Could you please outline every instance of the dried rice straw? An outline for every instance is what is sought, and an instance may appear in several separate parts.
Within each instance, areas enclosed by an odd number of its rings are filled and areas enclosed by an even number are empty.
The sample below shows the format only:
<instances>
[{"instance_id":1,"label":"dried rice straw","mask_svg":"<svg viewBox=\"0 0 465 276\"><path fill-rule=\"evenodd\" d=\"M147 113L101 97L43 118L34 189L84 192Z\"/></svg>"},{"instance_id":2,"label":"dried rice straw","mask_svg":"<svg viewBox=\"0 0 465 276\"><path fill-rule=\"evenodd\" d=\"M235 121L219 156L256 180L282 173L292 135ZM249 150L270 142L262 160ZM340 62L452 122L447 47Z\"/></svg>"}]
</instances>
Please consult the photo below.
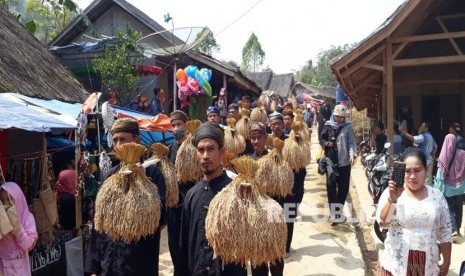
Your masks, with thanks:
<instances>
[{"instance_id":1,"label":"dried rice straw","mask_svg":"<svg viewBox=\"0 0 465 276\"><path fill-rule=\"evenodd\" d=\"M200 164L197 159L197 152L196 148L193 143L194 139L194 135L196 131L201 124L200 120L195 119L187 122L185 126L187 132L187 136L179 148L177 154L176 158L175 167L177 179L181 184L191 181L197 182L201 178L202 174L201 168Z\"/></svg>"},{"instance_id":2,"label":"dried rice straw","mask_svg":"<svg viewBox=\"0 0 465 276\"><path fill-rule=\"evenodd\" d=\"M242 109L241 112L242 118L237 121L236 126L236 132L241 135L246 139L249 139L249 135L250 127L252 123L251 119L249 117L250 111L246 109Z\"/></svg>"},{"instance_id":3,"label":"dried rice straw","mask_svg":"<svg viewBox=\"0 0 465 276\"><path fill-rule=\"evenodd\" d=\"M302 114L298 112L298 111L302 112L300 110L296 110L296 114L294 120L295 123L301 124L301 129L300 133L304 141L310 141L311 133L311 128L305 123L304 118Z\"/></svg>"},{"instance_id":4,"label":"dried rice straw","mask_svg":"<svg viewBox=\"0 0 465 276\"><path fill-rule=\"evenodd\" d=\"M100 232L105 232L108 236L114 240L121 240L125 242L130 242L138 240L142 237L155 233L159 225L161 203L157 187L147 177L144 169L136 165L146 150L144 146L134 143L120 145L115 147L115 152L118 159L122 160L120 171L111 176L104 182L97 195L95 207L95 229Z\"/></svg>"},{"instance_id":5,"label":"dried rice straw","mask_svg":"<svg viewBox=\"0 0 465 276\"><path fill-rule=\"evenodd\" d=\"M273 150L269 153L258 160L259 167L255 175L255 179L261 191L270 196L275 196L283 198L292 193L292 190L294 182L294 174L290 164L283 159L282 150L285 142L277 138L273 138Z\"/></svg>"},{"instance_id":6,"label":"dried rice straw","mask_svg":"<svg viewBox=\"0 0 465 276\"><path fill-rule=\"evenodd\" d=\"M165 203L166 207L171 208L177 207L179 200L179 188L175 169L174 164L171 163L167 156L169 152L169 148L161 143L155 143L151 145L151 149L154 155L150 159L160 159L160 166L165 182L166 194L165 199Z\"/></svg>"},{"instance_id":7,"label":"dried rice straw","mask_svg":"<svg viewBox=\"0 0 465 276\"><path fill-rule=\"evenodd\" d=\"M291 131L289 137L285 140L283 150L283 156L285 160L289 163L294 171L297 171L305 167L310 164L310 159L311 157L309 140L304 140L300 133L302 128L301 124L297 122L293 122Z\"/></svg>"},{"instance_id":8,"label":"dried rice straw","mask_svg":"<svg viewBox=\"0 0 465 276\"><path fill-rule=\"evenodd\" d=\"M231 152L227 150L226 149L222 157L222 165L224 169L231 169L233 165L232 165L231 161L236 158L237 155L233 152Z\"/></svg>"},{"instance_id":9,"label":"dried rice straw","mask_svg":"<svg viewBox=\"0 0 465 276\"><path fill-rule=\"evenodd\" d=\"M252 109L250 116L250 119L254 122L260 122L264 124L265 126L268 122L268 118L267 113L264 107L260 103L257 107Z\"/></svg>"},{"instance_id":10,"label":"dried rice straw","mask_svg":"<svg viewBox=\"0 0 465 276\"><path fill-rule=\"evenodd\" d=\"M259 165L249 156L243 156L233 160L232 163L239 174L231 183L216 195L210 203L205 223L206 237L214 251L214 257L222 257L223 264L234 263L245 265L250 260L252 267L270 262L274 262L284 257L287 237L287 229L284 219L284 211L278 203L260 192L255 183L254 174Z\"/></svg>"},{"instance_id":11,"label":"dried rice straw","mask_svg":"<svg viewBox=\"0 0 465 276\"><path fill-rule=\"evenodd\" d=\"M236 154L239 154L245 151L246 147L246 143L244 138L242 135L238 134L234 128L234 126L236 122L234 118L228 118L227 121L227 125L224 132L225 136L224 135L225 143L225 149L230 152L232 152Z\"/></svg>"}]
</instances>

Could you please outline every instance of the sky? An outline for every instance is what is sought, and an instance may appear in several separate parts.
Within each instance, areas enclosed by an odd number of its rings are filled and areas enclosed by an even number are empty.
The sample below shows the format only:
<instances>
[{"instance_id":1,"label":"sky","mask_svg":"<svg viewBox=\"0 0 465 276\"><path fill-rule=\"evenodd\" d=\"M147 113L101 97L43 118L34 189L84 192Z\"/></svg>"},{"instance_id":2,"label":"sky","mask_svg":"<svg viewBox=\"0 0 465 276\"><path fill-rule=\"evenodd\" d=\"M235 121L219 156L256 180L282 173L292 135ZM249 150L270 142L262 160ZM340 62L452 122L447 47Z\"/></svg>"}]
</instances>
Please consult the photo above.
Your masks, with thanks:
<instances>
[{"instance_id":1,"label":"sky","mask_svg":"<svg viewBox=\"0 0 465 276\"><path fill-rule=\"evenodd\" d=\"M126 0L141 10L161 25L167 29L189 27L210 27L221 50L213 55L216 59L228 61L232 60L241 65L242 59L242 49L253 32L257 37L265 54L264 67L269 66L275 74L294 73L299 70L310 60L317 62L318 53L331 47L359 42L375 31L405 0L235 0L231 1L215 0L192 1L180 0ZM76 0L79 6L83 9L92 2L88 0ZM172 22L166 23L162 20L167 12L174 18Z\"/></svg>"}]
</instances>

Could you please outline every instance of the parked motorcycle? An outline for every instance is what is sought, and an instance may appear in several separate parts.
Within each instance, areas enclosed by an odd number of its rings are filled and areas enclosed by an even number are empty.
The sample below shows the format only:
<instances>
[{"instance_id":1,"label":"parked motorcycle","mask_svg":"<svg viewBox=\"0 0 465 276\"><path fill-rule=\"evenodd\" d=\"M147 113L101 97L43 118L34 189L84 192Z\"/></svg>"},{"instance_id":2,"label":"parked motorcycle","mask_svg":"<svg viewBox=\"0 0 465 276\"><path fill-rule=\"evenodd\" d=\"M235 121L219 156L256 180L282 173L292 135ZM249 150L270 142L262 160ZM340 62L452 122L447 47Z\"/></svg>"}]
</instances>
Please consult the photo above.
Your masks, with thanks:
<instances>
[{"instance_id":1,"label":"parked motorcycle","mask_svg":"<svg viewBox=\"0 0 465 276\"><path fill-rule=\"evenodd\" d=\"M369 163L367 166L368 176L368 188L369 192L372 197L375 209L384 190L388 187L388 183L390 179L391 175L391 167L389 166L390 160L390 154L388 151L391 145L388 141L384 146L384 149L382 153L375 157L370 158ZM374 229L377 236L383 243L385 239L387 234L387 229L382 229L379 225L375 219L374 225Z\"/></svg>"},{"instance_id":2,"label":"parked motorcycle","mask_svg":"<svg viewBox=\"0 0 465 276\"><path fill-rule=\"evenodd\" d=\"M371 148L369 142L369 140L365 139L366 140L362 140L359 144L359 150L361 158L361 162L364 167L366 167L366 157L371 154Z\"/></svg>"}]
</instances>

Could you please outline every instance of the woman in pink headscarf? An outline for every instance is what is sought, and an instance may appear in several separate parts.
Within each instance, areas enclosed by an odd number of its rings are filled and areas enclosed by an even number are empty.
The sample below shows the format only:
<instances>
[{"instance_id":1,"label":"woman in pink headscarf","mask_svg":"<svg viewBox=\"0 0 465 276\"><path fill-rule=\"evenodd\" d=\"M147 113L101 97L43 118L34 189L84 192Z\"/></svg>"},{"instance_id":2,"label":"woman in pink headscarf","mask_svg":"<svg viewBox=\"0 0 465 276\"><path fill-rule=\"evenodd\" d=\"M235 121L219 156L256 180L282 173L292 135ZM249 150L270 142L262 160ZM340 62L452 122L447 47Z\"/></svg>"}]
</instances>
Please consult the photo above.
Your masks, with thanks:
<instances>
[{"instance_id":1,"label":"woman in pink headscarf","mask_svg":"<svg viewBox=\"0 0 465 276\"><path fill-rule=\"evenodd\" d=\"M453 240L455 243L460 236L460 230L462 221L463 207L463 202L465 191L465 151L456 147L457 139L454 134L448 134L445 138L438 160L438 171L435 180L434 187L442 191L447 201L449 209L452 229Z\"/></svg>"},{"instance_id":2,"label":"woman in pink headscarf","mask_svg":"<svg viewBox=\"0 0 465 276\"><path fill-rule=\"evenodd\" d=\"M5 276L20 276L31 275L31 271L30 266L28 252L34 248L38 235L34 218L28 207L25 197L21 189L16 183L10 182L6 182L0 186L0 197L3 203L10 197L16 207L21 230L16 234L9 234L0 239L0 272Z\"/></svg>"}]
</instances>

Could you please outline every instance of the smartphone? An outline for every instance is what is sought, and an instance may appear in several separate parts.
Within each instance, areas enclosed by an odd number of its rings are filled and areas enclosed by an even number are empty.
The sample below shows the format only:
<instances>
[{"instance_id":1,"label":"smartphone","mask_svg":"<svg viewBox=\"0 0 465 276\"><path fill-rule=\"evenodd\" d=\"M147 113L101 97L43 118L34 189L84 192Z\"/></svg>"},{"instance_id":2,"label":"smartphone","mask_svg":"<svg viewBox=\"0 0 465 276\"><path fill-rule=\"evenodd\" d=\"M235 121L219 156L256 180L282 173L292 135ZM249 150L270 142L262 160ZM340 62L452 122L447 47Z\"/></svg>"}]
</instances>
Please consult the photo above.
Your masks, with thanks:
<instances>
[{"instance_id":1,"label":"smartphone","mask_svg":"<svg viewBox=\"0 0 465 276\"><path fill-rule=\"evenodd\" d=\"M394 161L394 166L392 174L392 179L395 183L397 188L402 188L404 185L404 179L405 175L406 163L398 161Z\"/></svg>"}]
</instances>

